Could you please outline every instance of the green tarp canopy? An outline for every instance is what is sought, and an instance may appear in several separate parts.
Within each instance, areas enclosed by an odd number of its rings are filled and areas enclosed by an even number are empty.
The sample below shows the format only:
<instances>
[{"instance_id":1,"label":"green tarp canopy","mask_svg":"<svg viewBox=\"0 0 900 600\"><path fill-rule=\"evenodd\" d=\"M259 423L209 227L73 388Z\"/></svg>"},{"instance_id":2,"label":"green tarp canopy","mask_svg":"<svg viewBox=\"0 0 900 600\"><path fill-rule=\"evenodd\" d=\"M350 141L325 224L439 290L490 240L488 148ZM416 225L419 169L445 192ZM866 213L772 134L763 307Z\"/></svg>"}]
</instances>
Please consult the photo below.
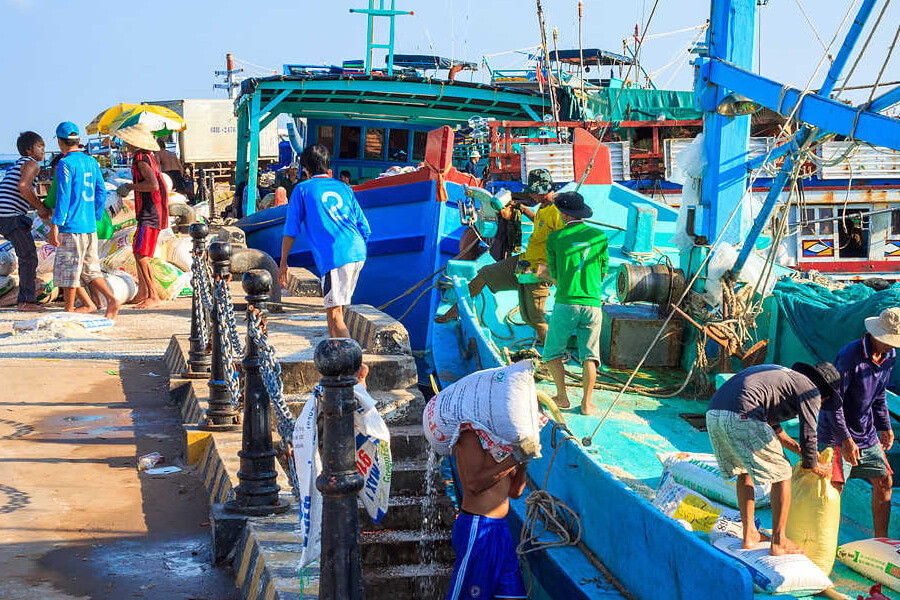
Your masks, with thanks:
<instances>
[{"instance_id":1,"label":"green tarp canopy","mask_svg":"<svg viewBox=\"0 0 900 600\"><path fill-rule=\"evenodd\" d=\"M773 295L781 314L803 346L817 361L834 361L839 350L849 342L862 336L865 332L864 320L868 317L876 316L886 308L900 306L900 285L896 284L878 292L863 284L853 284L841 290L832 290L813 283L782 280L774 288ZM900 369L896 369L891 380L897 385L900 374Z\"/></svg>"},{"instance_id":2,"label":"green tarp canopy","mask_svg":"<svg viewBox=\"0 0 900 600\"><path fill-rule=\"evenodd\" d=\"M631 88L605 88L588 92L592 100L590 109L604 120L619 121L631 120L640 121L655 121L662 115L668 120L689 120L702 118L702 112L694 106L693 91L654 90Z\"/></svg>"}]
</instances>

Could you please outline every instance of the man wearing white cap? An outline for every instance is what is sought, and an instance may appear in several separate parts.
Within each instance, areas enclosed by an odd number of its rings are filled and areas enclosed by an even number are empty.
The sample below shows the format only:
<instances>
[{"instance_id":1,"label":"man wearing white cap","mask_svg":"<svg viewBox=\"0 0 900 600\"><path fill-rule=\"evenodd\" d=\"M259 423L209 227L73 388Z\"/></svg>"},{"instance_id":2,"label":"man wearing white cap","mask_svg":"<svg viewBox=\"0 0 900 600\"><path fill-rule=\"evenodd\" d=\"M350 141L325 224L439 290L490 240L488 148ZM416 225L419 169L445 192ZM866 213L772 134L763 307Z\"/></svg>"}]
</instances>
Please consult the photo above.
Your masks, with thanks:
<instances>
[{"instance_id":1,"label":"man wearing white cap","mask_svg":"<svg viewBox=\"0 0 900 600\"><path fill-rule=\"evenodd\" d=\"M867 479L872 483L872 506L875 537L887 537L891 506L892 473L885 454L893 445L894 438L886 398L886 388L889 383L896 356L895 348L900 347L900 308L887 308L878 316L865 319L866 334L845 346L838 354L834 364L841 375L843 406L839 411L819 413L818 440L820 447L836 447L832 478L833 486L842 492L847 479L852 477Z\"/></svg>"},{"instance_id":2,"label":"man wearing white cap","mask_svg":"<svg viewBox=\"0 0 900 600\"><path fill-rule=\"evenodd\" d=\"M469 174L476 178L479 178L478 167L478 162L481 156L479 150L473 150L471 154L470 153L470 158L465 167L464 172Z\"/></svg>"}]
</instances>

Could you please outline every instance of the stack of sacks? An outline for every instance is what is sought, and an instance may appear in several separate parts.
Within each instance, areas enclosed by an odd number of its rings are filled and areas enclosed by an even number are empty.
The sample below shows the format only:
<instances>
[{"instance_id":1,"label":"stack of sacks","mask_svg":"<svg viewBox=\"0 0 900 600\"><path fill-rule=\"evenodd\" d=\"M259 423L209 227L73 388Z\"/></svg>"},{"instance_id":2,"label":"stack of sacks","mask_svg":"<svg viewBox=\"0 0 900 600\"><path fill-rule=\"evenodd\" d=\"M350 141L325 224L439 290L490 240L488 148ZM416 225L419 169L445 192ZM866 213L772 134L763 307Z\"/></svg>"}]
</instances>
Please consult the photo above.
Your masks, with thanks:
<instances>
[{"instance_id":1,"label":"stack of sacks","mask_svg":"<svg viewBox=\"0 0 900 600\"><path fill-rule=\"evenodd\" d=\"M707 536L713 546L740 562L751 574L755 590L771 594L794 594L798 596L814 595L834 585L824 571L807 556L800 554L777 556L769 556L769 542L762 542L748 551L742 548L742 526L733 479L725 479L718 470L714 457L708 454L674 452L657 455L665 468L653 502L654 506L673 519L684 529ZM757 486L754 491L757 506L768 503L769 487ZM758 518L755 526L760 527Z\"/></svg>"}]
</instances>

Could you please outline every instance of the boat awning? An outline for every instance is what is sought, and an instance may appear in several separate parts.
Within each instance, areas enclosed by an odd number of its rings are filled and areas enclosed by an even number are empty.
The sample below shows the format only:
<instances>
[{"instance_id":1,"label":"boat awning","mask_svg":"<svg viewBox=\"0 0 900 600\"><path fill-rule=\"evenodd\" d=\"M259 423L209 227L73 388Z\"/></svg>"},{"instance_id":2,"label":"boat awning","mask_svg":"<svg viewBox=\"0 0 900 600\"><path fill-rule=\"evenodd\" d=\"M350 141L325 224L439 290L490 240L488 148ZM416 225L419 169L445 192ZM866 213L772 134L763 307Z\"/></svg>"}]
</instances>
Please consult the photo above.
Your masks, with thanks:
<instances>
[{"instance_id":1,"label":"boat awning","mask_svg":"<svg viewBox=\"0 0 900 600\"><path fill-rule=\"evenodd\" d=\"M279 114L316 118L359 119L398 121L421 124L450 124L465 123L473 116L487 113L498 119L514 120L540 118L547 100L538 93L527 90L514 90L485 84L403 76L318 74L313 76L275 76L243 80L241 87L241 93L235 103L237 115L254 96L258 96L258 117L270 120Z\"/></svg>"},{"instance_id":2,"label":"boat awning","mask_svg":"<svg viewBox=\"0 0 900 600\"><path fill-rule=\"evenodd\" d=\"M460 66L465 69L472 70L477 70L478 64L466 61L455 61L441 56L418 54L395 54L392 61L394 66L404 67L422 70L433 69L441 69L448 70L455 66ZM384 63L387 64L387 56Z\"/></svg>"},{"instance_id":3,"label":"boat awning","mask_svg":"<svg viewBox=\"0 0 900 600\"><path fill-rule=\"evenodd\" d=\"M631 65L634 61L629 57L615 53L595 48L583 49L583 62L585 66L591 65L598 66ZM582 52L577 49L569 50L549 51L549 58L551 62L554 61L577 65L581 62L581 58Z\"/></svg>"}]
</instances>

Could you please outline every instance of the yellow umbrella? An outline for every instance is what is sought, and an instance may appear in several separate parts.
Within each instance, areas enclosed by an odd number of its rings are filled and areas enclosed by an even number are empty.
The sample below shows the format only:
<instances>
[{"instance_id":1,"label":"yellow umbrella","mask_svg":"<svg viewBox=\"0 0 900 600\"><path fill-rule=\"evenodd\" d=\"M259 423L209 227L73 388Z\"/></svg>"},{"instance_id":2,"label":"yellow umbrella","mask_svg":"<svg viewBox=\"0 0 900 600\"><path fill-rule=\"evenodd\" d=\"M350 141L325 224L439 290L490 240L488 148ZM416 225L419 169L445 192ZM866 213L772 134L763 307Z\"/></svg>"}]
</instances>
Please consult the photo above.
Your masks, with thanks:
<instances>
[{"instance_id":1,"label":"yellow umbrella","mask_svg":"<svg viewBox=\"0 0 900 600\"><path fill-rule=\"evenodd\" d=\"M131 126L139 122L146 123L151 132L166 129L173 132L185 130L186 124L184 119L172 110L158 105L124 103L120 103L98 114L86 128L88 134L108 134L123 126Z\"/></svg>"}]
</instances>

